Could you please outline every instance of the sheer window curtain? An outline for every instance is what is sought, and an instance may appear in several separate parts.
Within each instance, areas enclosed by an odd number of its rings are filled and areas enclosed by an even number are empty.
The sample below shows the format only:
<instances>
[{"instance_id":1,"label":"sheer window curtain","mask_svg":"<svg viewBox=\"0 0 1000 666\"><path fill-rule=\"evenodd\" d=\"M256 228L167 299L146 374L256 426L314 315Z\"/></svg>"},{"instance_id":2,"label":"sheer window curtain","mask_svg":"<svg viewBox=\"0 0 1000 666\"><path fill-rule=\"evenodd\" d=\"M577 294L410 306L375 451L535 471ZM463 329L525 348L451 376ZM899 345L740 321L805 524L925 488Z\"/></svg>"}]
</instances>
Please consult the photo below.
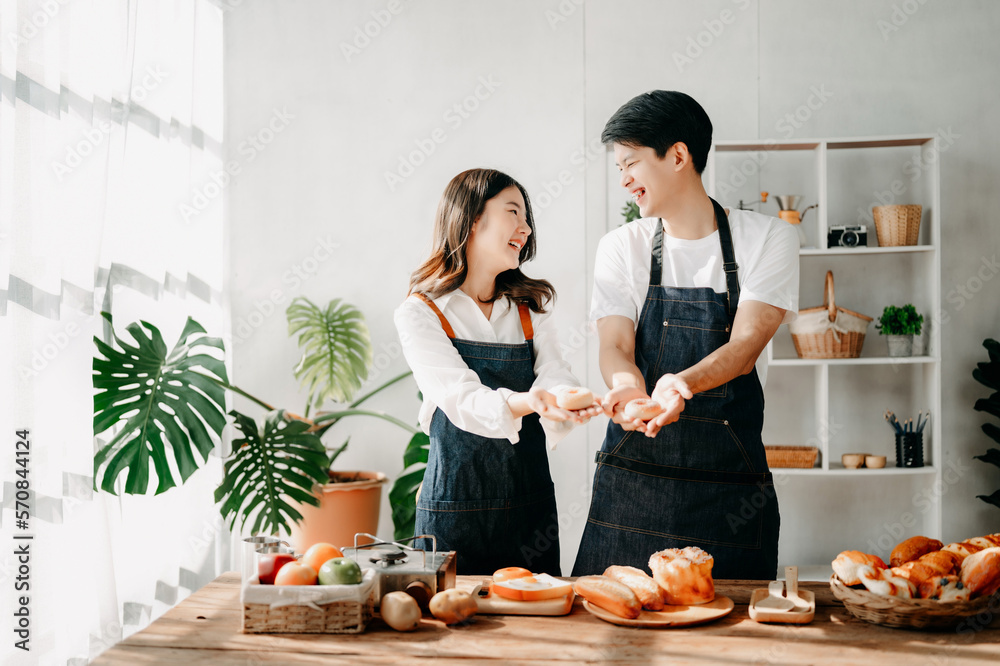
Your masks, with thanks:
<instances>
[{"instance_id":1,"label":"sheer window curtain","mask_svg":"<svg viewBox=\"0 0 1000 666\"><path fill-rule=\"evenodd\" d=\"M158 327L171 347L190 315L216 336L226 337L225 253L222 193L209 176L222 170L222 6L205 0L0 0L0 345L6 368L0 380L0 463L3 504L0 519L0 614L4 618L3 663L83 664L141 628L230 566L230 539L212 497L221 477L221 442L208 462L185 483L158 496L116 496L93 490L93 454L101 444L92 433L94 336L109 340L99 312L110 311L120 336L126 324L143 319ZM11 631L18 563L13 554L14 535L30 535L30 589L21 593L30 597L30 653L14 648ZM31 514L27 530L15 520L15 430L30 429Z\"/></svg>"}]
</instances>

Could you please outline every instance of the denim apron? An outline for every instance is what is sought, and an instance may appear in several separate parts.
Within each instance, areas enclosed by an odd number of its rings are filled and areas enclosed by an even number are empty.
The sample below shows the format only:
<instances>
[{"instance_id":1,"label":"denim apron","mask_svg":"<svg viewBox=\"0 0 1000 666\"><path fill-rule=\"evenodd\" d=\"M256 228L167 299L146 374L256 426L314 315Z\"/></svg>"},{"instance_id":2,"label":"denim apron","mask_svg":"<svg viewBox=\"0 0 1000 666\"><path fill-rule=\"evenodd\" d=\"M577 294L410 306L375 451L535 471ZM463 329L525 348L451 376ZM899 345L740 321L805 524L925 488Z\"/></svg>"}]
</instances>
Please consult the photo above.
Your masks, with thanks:
<instances>
[{"instance_id":1,"label":"denim apron","mask_svg":"<svg viewBox=\"0 0 1000 666\"><path fill-rule=\"evenodd\" d=\"M520 566L537 573L560 575L560 558L556 504L540 417L533 413L522 417L518 444L511 444L509 440L479 436L456 428L439 407L432 416L428 462L416 509L415 534L435 534L438 550L456 550L458 573L464 575L489 575L503 567ZM434 310L450 340L468 367L478 375L481 383L494 390L503 387L519 393L530 390L534 381L533 331L528 306L518 305L525 342L518 344L499 344L456 339L454 332L441 311L425 295L417 294ZM429 540L424 540L418 547L430 549Z\"/></svg>"},{"instance_id":2,"label":"denim apron","mask_svg":"<svg viewBox=\"0 0 1000 666\"><path fill-rule=\"evenodd\" d=\"M596 462L592 503L572 575L601 574L608 565L630 565L647 571L650 554L663 549L699 546L714 557L714 578L773 580L777 572L778 506L761 438L764 402L762 388L755 369L716 388L696 394L686 405L678 421L662 428L654 440L610 422ZM661 375L680 372L696 364L728 341L739 300L738 272L726 211L713 200L726 274L727 294L717 294L713 289L665 287L661 285L663 228L661 221L653 243L650 281L636 332L635 359L650 394Z\"/></svg>"}]
</instances>

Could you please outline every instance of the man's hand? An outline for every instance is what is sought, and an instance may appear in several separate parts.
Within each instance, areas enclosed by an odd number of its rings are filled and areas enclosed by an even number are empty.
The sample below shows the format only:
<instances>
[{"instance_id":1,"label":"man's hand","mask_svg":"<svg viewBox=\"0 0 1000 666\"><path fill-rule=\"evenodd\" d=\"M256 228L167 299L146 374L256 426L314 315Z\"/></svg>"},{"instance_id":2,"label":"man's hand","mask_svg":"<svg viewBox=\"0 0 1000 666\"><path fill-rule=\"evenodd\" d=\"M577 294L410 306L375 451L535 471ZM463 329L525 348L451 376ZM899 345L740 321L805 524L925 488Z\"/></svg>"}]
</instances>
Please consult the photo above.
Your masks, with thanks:
<instances>
[{"instance_id":1,"label":"man's hand","mask_svg":"<svg viewBox=\"0 0 1000 666\"><path fill-rule=\"evenodd\" d=\"M678 375L665 374L658 381L651 396L665 411L645 424L645 432L647 437L655 437L661 428L677 421L685 407L685 401L693 398L693 393L687 382Z\"/></svg>"},{"instance_id":2,"label":"man's hand","mask_svg":"<svg viewBox=\"0 0 1000 666\"><path fill-rule=\"evenodd\" d=\"M534 386L529 392L512 394L508 399L508 403L515 417L522 415L526 412L534 412L547 419L557 422L561 422L570 420L578 424L584 423L587 419L578 412L569 411L558 407L556 396L548 391Z\"/></svg>"},{"instance_id":3,"label":"man's hand","mask_svg":"<svg viewBox=\"0 0 1000 666\"><path fill-rule=\"evenodd\" d=\"M643 389L628 385L623 385L613 389L607 394L602 402L604 413L611 417L614 422L620 425L625 431L640 430L644 427L643 421L637 419L633 420L626 419L623 413L624 406L633 399L648 397Z\"/></svg>"}]
</instances>

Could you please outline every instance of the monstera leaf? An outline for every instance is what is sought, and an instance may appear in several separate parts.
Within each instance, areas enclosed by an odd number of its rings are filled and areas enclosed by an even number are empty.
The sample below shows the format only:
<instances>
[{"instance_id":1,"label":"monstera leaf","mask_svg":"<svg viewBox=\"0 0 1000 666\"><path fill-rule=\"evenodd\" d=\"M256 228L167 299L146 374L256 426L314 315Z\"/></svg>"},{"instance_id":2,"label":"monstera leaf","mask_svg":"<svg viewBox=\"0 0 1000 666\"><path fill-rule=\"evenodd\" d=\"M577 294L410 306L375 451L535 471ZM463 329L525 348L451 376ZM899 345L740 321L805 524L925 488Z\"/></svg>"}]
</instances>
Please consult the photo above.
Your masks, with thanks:
<instances>
[{"instance_id":1,"label":"monstera leaf","mask_svg":"<svg viewBox=\"0 0 1000 666\"><path fill-rule=\"evenodd\" d=\"M298 334L298 344L303 354L293 372L309 394L310 405L318 407L327 400L348 402L367 377L373 354L368 328L360 311L339 299L332 300L323 310L304 297L298 297L288 306L287 315L290 335Z\"/></svg>"},{"instance_id":2,"label":"monstera leaf","mask_svg":"<svg viewBox=\"0 0 1000 666\"><path fill-rule=\"evenodd\" d=\"M413 435L404 453L404 471L395 481L389 495L392 511L395 538L398 540L407 538L414 535L416 494L424 478L430 443L428 435L420 431Z\"/></svg>"},{"instance_id":3,"label":"monstera leaf","mask_svg":"<svg viewBox=\"0 0 1000 666\"><path fill-rule=\"evenodd\" d=\"M289 502L290 498L300 503L318 506L319 500L312 492L314 485L328 482L327 454L319 436L309 432L310 424L297 420L286 420L283 410L269 411L261 427L251 418L234 410L230 412L242 437L233 440L233 454L224 465L225 479L215 492L215 500L222 503L221 513L233 529L239 517L241 534L249 517L257 514L249 534L275 534L280 527L289 530L289 521L298 523L303 517Z\"/></svg>"},{"instance_id":4,"label":"monstera leaf","mask_svg":"<svg viewBox=\"0 0 1000 666\"><path fill-rule=\"evenodd\" d=\"M118 350L95 337L94 342L104 358L94 357L94 436L121 424L121 429L94 456L95 486L104 466L100 487L113 494L117 477L128 468L124 492L131 494L147 493L150 482L150 460L155 468L158 495L176 485L168 456L169 451L183 484L199 466L192 449L197 449L202 461L206 460L225 424L223 384L228 384L224 361L204 351L215 349L224 352L223 341L205 335L206 330L189 317L175 347L168 353L159 329L144 321L130 324L126 329L137 345L131 345L114 334L111 313L101 312L111 327Z\"/></svg>"}]
</instances>

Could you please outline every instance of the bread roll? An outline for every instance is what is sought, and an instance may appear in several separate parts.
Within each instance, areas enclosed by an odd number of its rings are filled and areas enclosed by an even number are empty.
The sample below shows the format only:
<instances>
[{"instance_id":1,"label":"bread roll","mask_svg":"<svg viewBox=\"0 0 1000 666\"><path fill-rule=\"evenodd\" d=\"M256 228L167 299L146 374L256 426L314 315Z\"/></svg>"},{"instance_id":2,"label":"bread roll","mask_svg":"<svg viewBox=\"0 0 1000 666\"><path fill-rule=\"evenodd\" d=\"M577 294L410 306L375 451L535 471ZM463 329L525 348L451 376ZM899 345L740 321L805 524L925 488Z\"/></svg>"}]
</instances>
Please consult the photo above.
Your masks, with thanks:
<instances>
[{"instance_id":1,"label":"bread roll","mask_svg":"<svg viewBox=\"0 0 1000 666\"><path fill-rule=\"evenodd\" d=\"M860 572L866 569L874 570L874 573L879 573L887 568L883 560L877 556L854 550L841 552L832 563L833 570L843 583L849 586L861 584Z\"/></svg>"},{"instance_id":2,"label":"bread roll","mask_svg":"<svg viewBox=\"0 0 1000 666\"><path fill-rule=\"evenodd\" d=\"M963 560L961 567L961 580L964 586L969 590L970 598L976 598L982 596L989 596L1000 590L1000 547L993 547L974 553Z\"/></svg>"},{"instance_id":3,"label":"bread roll","mask_svg":"<svg viewBox=\"0 0 1000 666\"><path fill-rule=\"evenodd\" d=\"M947 575L949 576L932 577L918 587L918 596L922 598L937 600L942 602L961 601L968 601L970 597L969 589L963 584L959 576L955 575Z\"/></svg>"},{"instance_id":4,"label":"bread roll","mask_svg":"<svg viewBox=\"0 0 1000 666\"><path fill-rule=\"evenodd\" d=\"M665 604L665 592L656 581L643 571L637 568L629 566L610 566L605 570L604 575L626 585L634 592L640 601L643 609L654 611L662 610Z\"/></svg>"},{"instance_id":5,"label":"bread roll","mask_svg":"<svg viewBox=\"0 0 1000 666\"><path fill-rule=\"evenodd\" d=\"M940 541L922 536L914 536L898 544L892 551L890 557L890 567L897 567L908 562L912 561L929 552L940 550L944 544Z\"/></svg>"},{"instance_id":6,"label":"bread roll","mask_svg":"<svg viewBox=\"0 0 1000 666\"><path fill-rule=\"evenodd\" d=\"M894 567L890 569L892 575L903 578L914 584L918 589L932 578L946 576L956 573L958 569L958 557L952 553L943 551L933 551L922 556L916 560L908 562L898 567Z\"/></svg>"},{"instance_id":7,"label":"bread roll","mask_svg":"<svg viewBox=\"0 0 1000 666\"><path fill-rule=\"evenodd\" d=\"M1000 546L1000 534L995 534L993 535L988 535L972 538L965 541L968 543L974 545L981 546L983 549Z\"/></svg>"},{"instance_id":8,"label":"bread roll","mask_svg":"<svg viewBox=\"0 0 1000 666\"><path fill-rule=\"evenodd\" d=\"M700 548L690 546L682 549L666 549L653 554L649 560L649 567L656 582L664 589L666 603L673 605L696 605L710 602L715 599L714 583L711 573L715 558Z\"/></svg>"},{"instance_id":9,"label":"bread roll","mask_svg":"<svg viewBox=\"0 0 1000 666\"><path fill-rule=\"evenodd\" d=\"M870 591L875 594L886 597L913 598L917 595L917 586L905 578L893 575L892 570L878 570L873 567L865 566L860 572L861 583Z\"/></svg>"},{"instance_id":10,"label":"bread roll","mask_svg":"<svg viewBox=\"0 0 1000 666\"><path fill-rule=\"evenodd\" d=\"M632 619L637 618L641 613L641 604L635 593L626 585L606 576L585 576L578 579L573 586L576 593L591 603L622 617Z\"/></svg>"},{"instance_id":11,"label":"bread roll","mask_svg":"<svg viewBox=\"0 0 1000 666\"><path fill-rule=\"evenodd\" d=\"M558 408L574 411L586 409L590 407L594 404L594 397L592 392L588 389L581 387L570 387L559 391L556 396Z\"/></svg>"},{"instance_id":12,"label":"bread roll","mask_svg":"<svg viewBox=\"0 0 1000 666\"><path fill-rule=\"evenodd\" d=\"M943 547L942 550L946 552L951 552L958 556L960 560L964 560L967 557L984 549L984 547L966 541L949 544Z\"/></svg>"}]
</instances>

